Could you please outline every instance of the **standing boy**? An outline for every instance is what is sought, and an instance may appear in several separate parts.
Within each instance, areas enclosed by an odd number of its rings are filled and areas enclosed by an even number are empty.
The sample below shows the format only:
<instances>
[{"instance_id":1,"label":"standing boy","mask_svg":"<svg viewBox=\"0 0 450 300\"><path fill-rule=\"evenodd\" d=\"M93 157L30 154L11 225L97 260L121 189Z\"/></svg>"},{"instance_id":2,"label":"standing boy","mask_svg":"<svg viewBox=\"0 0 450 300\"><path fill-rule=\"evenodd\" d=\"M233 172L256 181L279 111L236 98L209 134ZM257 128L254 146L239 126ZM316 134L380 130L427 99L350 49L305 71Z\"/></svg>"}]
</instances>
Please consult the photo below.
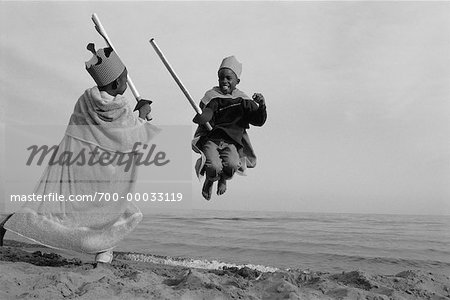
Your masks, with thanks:
<instances>
[{"instance_id":1,"label":"standing boy","mask_svg":"<svg viewBox=\"0 0 450 300\"><path fill-rule=\"evenodd\" d=\"M96 254L96 262L111 263L113 255L112 250L125 236L131 232L142 219L142 213L134 203L126 201L126 194L132 192L137 176L135 165L128 169L122 164L116 161L108 163L90 165L86 162L73 164L66 163L49 164L43 174L34 192L37 196L52 193L64 195L65 201L51 202L30 202L25 204L23 208L2 222L0 229L1 243L6 229L49 247ZM75 156L81 153L96 153L98 161L105 161L117 154L134 158L134 143L147 143L159 130L144 120L150 114L150 101L141 99L135 109L140 111L138 118L123 95L127 87L127 69L111 47L95 50L94 44L89 44L87 48L94 55L86 64L86 69L98 85L86 90L76 103L64 136L57 150L56 158L67 154ZM72 201L77 196L90 196L91 201ZM100 198L101 194L116 197L109 200Z\"/></svg>"}]
</instances>

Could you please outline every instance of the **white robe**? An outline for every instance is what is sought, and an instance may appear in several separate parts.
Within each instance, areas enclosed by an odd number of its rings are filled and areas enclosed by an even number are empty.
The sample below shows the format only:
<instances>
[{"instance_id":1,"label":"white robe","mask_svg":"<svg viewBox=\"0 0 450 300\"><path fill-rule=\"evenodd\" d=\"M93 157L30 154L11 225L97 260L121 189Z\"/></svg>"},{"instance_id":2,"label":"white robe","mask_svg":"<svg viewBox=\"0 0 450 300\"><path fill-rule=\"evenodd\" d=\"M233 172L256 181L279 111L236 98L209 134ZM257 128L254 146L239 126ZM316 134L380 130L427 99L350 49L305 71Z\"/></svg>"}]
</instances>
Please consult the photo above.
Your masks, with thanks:
<instances>
[{"instance_id":1,"label":"white robe","mask_svg":"<svg viewBox=\"0 0 450 300\"><path fill-rule=\"evenodd\" d=\"M72 158L80 155L76 163L68 164L58 163L47 166L34 191L35 195L46 195L50 193L56 193L68 199L72 195L96 197L94 201L78 201L28 202L6 222L4 227L10 231L50 247L88 253L96 253L112 249L121 240L135 228L142 218L142 214L137 206L132 202L127 201L126 194L132 192L137 176L137 169L134 163L123 163L131 158L130 154L136 142L147 143L158 133L159 129L139 118L133 113L125 97L118 95L113 99L109 99L95 87L85 91L76 104L65 134L57 150L56 158L62 158L64 154L73 153ZM97 148L98 156L110 157L112 162L105 165L95 164L88 165L89 154ZM122 164L118 163L118 159L112 160L114 154L123 154ZM81 157L81 151L86 158L83 164ZM99 199L104 192L103 199ZM106 201L108 195L110 200Z\"/></svg>"}]
</instances>

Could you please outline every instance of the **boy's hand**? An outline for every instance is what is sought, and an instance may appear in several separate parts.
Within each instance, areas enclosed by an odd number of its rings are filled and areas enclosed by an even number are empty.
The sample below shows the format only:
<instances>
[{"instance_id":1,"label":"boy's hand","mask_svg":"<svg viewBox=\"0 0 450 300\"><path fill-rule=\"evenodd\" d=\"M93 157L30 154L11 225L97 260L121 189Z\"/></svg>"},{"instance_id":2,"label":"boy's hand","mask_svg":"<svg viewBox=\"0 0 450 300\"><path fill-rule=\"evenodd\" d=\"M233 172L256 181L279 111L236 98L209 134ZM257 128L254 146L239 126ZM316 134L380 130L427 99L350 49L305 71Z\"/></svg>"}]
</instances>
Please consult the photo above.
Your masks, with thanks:
<instances>
[{"instance_id":1,"label":"boy's hand","mask_svg":"<svg viewBox=\"0 0 450 300\"><path fill-rule=\"evenodd\" d=\"M151 106L152 100L140 99L134 109L134 111L138 110L139 112L139 118L143 119L150 120L152 119L150 114L152 109L151 110Z\"/></svg>"},{"instance_id":2,"label":"boy's hand","mask_svg":"<svg viewBox=\"0 0 450 300\"><path fill-rule=\"evenodd\" d=\"M259 93L254 93L254 95L252 97L253 100L261 106L265 106L265 100L263 95Z\"/></svg>"},{"instance_id":3,"label":"boy's hand","mask_svg":"<svg viewBox=\"0 0 450 300\"><path fill-rule=\"evenodd\" d=\"M197 113L194 117L192 121L197 124L199 124L201 116L202 115Z\"/></svg>"},{"instance_id":4,"label":"boy's hand","mask_svg":"<svg viewBox=\"0 0 450 300\"><path fill-rule=\"evenodd\" d=\"M212 119L213 115L213 111L209 108L205 108L202 113L203 114L196 114L194 118L193 117L193 122L197 124L204 124L208 122Z\"/></svg>"}]
</instances>

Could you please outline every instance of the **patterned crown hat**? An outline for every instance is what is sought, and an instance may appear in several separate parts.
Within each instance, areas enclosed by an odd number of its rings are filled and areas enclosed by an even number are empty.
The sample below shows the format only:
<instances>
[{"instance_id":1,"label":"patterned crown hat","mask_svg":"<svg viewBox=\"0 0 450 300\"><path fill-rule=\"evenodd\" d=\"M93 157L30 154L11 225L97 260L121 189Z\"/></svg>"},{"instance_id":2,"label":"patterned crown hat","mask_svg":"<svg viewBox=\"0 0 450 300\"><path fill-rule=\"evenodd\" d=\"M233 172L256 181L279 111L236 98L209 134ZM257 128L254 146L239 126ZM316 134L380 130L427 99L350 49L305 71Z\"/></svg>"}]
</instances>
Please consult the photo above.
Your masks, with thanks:
<instances>
[{"instance_id":1,"label":"patterned crown hat","mask_svg":"<svg viewBox=\"0 0 450 300\"><path fill-rule=\"evenodd\" d=\"M234 57L236 56L231 56L224 58L219 68L219 72L221 68L226 68L230 69L236 74L237 78L240 78L242 71L242 64Z\"/></svg>"},{"instance_id":2,"label":"patterned crown hat","mask_svg":"<svg viewBox=\"0 0 450 300\"><path fill-rule=\"evenodd\" d=\"M100 49L96 51L93 42L87 45L88 50L93 53L93 57L89 61L85 62L86 69L96 83L100 87L107 85L117 79L122 73L125 69L125 66L116 53L111 47Z\"/></svg>"}]
</instances>

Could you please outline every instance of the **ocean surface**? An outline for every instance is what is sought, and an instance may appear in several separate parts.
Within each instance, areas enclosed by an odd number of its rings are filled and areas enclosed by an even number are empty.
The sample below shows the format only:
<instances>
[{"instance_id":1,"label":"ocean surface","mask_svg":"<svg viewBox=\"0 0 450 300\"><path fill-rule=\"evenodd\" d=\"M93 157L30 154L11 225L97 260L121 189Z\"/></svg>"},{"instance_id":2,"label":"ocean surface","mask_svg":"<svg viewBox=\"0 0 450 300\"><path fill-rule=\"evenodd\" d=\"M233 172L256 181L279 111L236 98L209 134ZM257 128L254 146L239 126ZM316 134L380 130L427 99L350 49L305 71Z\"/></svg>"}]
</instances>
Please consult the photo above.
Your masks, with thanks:
<instances>
[{"instance_id":1,"label":"ocean surface","mask_svg":"<svg viewBox=\"0 0 450 300\"><path fill-rule=\"evenodd\" d=\"M337 272L357 270L386 275L393 274L406 270L420 270L450 275L450 216L430 216L351 214L300 213L272 212L212 211L194 210L187 212L177 212L154 214L144 214L144 219L133 233L118 246L117 251L133 252L207 261L216 261L239 265L247 264L285 269L296 269L329 272Z\"/></svg>"}]
</instances>

